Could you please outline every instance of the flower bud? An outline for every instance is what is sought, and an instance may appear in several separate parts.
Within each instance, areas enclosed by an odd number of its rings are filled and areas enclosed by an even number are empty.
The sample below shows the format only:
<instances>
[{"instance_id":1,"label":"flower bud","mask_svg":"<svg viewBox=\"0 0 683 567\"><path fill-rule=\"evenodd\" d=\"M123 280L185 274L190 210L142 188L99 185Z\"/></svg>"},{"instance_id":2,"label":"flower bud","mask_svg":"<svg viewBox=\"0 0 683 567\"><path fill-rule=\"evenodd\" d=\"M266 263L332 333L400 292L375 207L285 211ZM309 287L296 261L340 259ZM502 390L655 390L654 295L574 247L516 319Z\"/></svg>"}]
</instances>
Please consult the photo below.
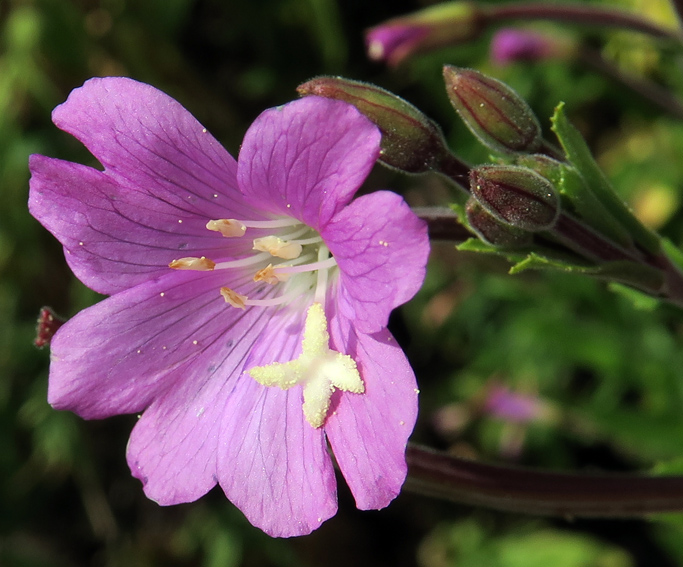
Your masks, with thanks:
<instances>
[{"instance_id":1,"label":"flower bud","mask_svg":"<svg viewBox=\"0 0 683 567\"><path fill-rule=\"evenodd\" d=\"M532 234L526 231L502 222L485 210L476 199L470 198L467 203L465 209L468 222L470 226L483 241L495 246L505 248L518 248L531 244L532 240Z\"/></svg>"},{"instance_id":2,"label":"flower bud","mask_svg":"<svg viewBox=\"0 0 683 567\"><path fill-rule=\"evenodd\" d=\"M484 145L493 150L505 153L514 152L533 152L541 147L542 139L541 129L537 119L529 106L513 89L501 82L470 69L462 69L448 65L443 68L448 95L453 106L467 126Z\"/></svg>"},{"instance_id":3,"label":"flower bud","mask_svg":"<svg viewBox=\"0 0 683 567\"><path fill-rule=\"evenodd\" d=\"M346 101L351 104L378 126L382 134L380 161L386 165L408 173L423 173L437 168L450 153L440 128L415 107L399 97L374 85L350 80L338 77L327 77L323 76L311 80L299 86L297 90L300 95L314 95Z\"/></svg>"},{"instance_id":4,"label":"flower bud","mask_svg":"<svg viewBox=\"0 0 683 567\"><path fill-rule=\"evenodd\" d=\"M554 226L560 211L560 202L553 186L548 180L532 170L523 167L490 165L478 167L470 171L470 186L472 194L487 211L499 220L515 227L532 232L550 229Z\"/></svg>"},{"instance_id":5,"label":"flower bud","mask_svg":"<svg viewBox=\"0 0 683 567\"><path fill-rule=\"evenodd\" d=\"M51 308L46 306L41 308L37 322L36 329L36 335L34 339L34 345L39 348L42 348L50 344L52 338L59 328L64 324L65 320L57 316Z\"/></svg>"},{"instance_id":6,"label":"flower bud","mask_svg":"<svg viewBox=\"0 0 683 567\"><path fill-rule=\"evenodd\" d=\"M549 59L570 57L574 51L573 43L567 38L534 31L515 28L505 28L496 32L491 41L490 51L492 60L500 66L519 61L537 61Z\"/></svg>"},{"instance_id":7,"label":"flower bud","mask_svg":"<svg viewBox=\"0 0 683 567\"><path fill-rule=\"evenodd\" d=\"M461 43L474 39L483 29L482 15L474 3L461 1L442 3L405 16L394 18L370 29L366 34L366 43L369 58L376 61L386 61L390 66L395 66L411 55L426 52L443 46Z\"/></svg>"}]
</instances>

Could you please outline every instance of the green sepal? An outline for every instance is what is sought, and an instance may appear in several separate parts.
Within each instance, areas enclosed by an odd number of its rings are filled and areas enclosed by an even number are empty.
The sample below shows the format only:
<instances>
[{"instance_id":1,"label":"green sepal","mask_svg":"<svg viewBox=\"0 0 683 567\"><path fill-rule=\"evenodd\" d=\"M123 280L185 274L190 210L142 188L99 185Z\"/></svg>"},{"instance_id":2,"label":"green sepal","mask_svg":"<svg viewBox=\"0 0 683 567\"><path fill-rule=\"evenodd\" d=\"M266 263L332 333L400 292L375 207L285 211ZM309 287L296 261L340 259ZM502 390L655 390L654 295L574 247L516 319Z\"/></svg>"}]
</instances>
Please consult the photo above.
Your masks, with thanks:
<instances>
[{"instance_id":1,"label":"green sepal","mask_svg":"<svg viewBox=\"0 0 683 567\"><path fill-rule=\"evenodd\" d=\"M683 250L682 250L667 238L661 236L661 242L662 248L667 257L671 260L676 267L683 271Z\"/></svg>"},{"instance_id":2,"label":"green sepal","mask_svg":"<svg viewBox=\"0 0 683 567\"><path fill-rule=\"evenodd\" d=\"M568 120L564 111L564 103L559 103L552 118L552 130L556 135L569 161L578 171L589 189L608 212L634 240L650 253L657 254L660 250L660 241L658 236L641 224L621 198L616 194L611 185L594 159L586 143L580 133ZM599 230L605 231L610 230L600 225Z\"/></svg>"},{"instance_id":3,"label":"green sepal","mask_svg":"<svg viewBox=\"0 0 683 567\"><path fill-rule=\"evenodd\" d=\"M509 274L517 274L528 269L545 270L546 269L592 276L601 279L618 282L634 286L656 296L664 286L663 274L657 269L627 261L619 261L607 262L597 266L586 266L549 258L533 252L510 268Z\"/></svg>"},{"instance_id":4,"label":"green sepal","mask_svg":"<svg viewBox=\"0 0 683 567\"><path fill-rule=\"evenodd\" d=\"M629 286L614 282L611 282L608 287L612 291L620 295L630 301L635 308L642 311L651 312L661 305L661 300L634 288Z\"/></svg>"},{"instance_id":5,"label":"green sepal","mask_svg":"<svg viewBox=\"0 0 683 567\"><path fill-rule=\"evenodd\" d=\"M573 166L542 156L528 155L523 155L518 158L517 163L536 170L540 174L547 178L555 187L562 198L563 205L567 206L588 225L600 232L622 247L630 249L633 245L633 240L624 228L610 213L590 190L579 172Z\"/></svg>"},{"instance_id":6,"label":"green sepal","mask_svg":"<svg viewBox=\"0 0 683 567\"><path fill-rule=\"evenodd\" d=\"M472 237L457 245L456 248L459 251L466 251L471 252L495 254L503 256L512 261L517 261L511 258L517 257L519 259L524 257L524 255L512 253L503 249L484 242L478 238Z\"/></svg>"}]
</instances>

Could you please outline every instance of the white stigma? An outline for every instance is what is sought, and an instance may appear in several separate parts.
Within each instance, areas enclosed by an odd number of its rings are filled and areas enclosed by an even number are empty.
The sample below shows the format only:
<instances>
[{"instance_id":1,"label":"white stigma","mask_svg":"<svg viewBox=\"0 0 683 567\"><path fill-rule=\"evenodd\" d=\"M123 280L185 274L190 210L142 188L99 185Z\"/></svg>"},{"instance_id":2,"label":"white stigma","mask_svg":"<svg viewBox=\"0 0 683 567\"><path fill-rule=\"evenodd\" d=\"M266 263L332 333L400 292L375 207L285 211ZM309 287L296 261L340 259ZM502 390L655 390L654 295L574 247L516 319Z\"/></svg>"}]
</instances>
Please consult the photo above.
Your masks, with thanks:
<instances>
[{"instance_id":1,"label":"white stigma","mask_svg":"<svg viewBox=\"0 0 683 567\"><path fill-rule=\"evenodd\" d=\"M327 320L322 305L314 302L308 310L304 329L301 354L297 359L283 363L276 363L252 368L248 372L256 381L265 386L276 386L284 390L299 384L303 386L303 413L309 424L315 428L321 427L327 416L332 395L335 389L360 394L366 390L354 360L349 356L333 350L329 348L329 334L327 328Z\"/></svg>"}]
</instances>

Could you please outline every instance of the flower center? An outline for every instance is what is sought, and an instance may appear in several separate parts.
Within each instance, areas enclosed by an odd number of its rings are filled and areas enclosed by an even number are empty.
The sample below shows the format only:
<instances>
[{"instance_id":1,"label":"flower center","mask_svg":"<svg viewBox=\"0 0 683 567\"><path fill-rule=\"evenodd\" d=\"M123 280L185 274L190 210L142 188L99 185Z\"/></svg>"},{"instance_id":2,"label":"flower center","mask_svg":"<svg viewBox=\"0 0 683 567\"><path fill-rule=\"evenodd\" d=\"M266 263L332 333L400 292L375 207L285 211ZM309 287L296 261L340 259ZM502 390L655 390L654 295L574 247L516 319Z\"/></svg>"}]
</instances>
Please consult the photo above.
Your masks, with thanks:
<instances>
[{"instance_id":1,"label":"flower center","mask_svg":"<svg viewBox=\"0 0 683 567\"><path fill-rule=\"evenodd\" d=\"M254 280L281 289L271 297L255 299L227 286L221 287L219 291L225 302L234 307L244 309L248 306L271 307L299 302L307 309L301 354L297 359L282 363L277 362L249 369L247 373L263 386L287 389L299 385L303 388L303 415L312 427L319 428L325 423L334 389L361 394L366 390L354 360L349 356L329 348L329 336L324 308L330 270L336 270L337 263L319 234L309 226L287 217L268 221L243 221L232 219L209 220L205 228L218 232L227 238L246 238L249 229L265 229L274 232L253 239L250 253L236 259L217 262L206 257L186 257L174 260L168 266L173 269L203 271L238 270L241 277L245 273ZM231 279L238 282L239 277Z\"/></svg>"},{"instance_id":2,"label":"flower center","mask_svg":"<svg viewBox=\"0 0 683 567\"><path fill-rule=\"evenodd\" d=\"M280 287L280 293L266 299L256 299L226 286L219 289L220 294L229 305L242 309L248 306L270 307L282 305L313 293L313 301L324 304L329 272L338 265L318 233L306 225L287 216L269 221L254 221L231 219L210 220L206 225L207 230L218 232L227 238L247 238L249 229L260 229L273 230L272 234L252 239L252 249L250 253L237 259L217 262L206 257L186 257L173 260L169 265L171 269L200 271L237 270L253 274L253 281Z\"/></svg>"}]
</instances>

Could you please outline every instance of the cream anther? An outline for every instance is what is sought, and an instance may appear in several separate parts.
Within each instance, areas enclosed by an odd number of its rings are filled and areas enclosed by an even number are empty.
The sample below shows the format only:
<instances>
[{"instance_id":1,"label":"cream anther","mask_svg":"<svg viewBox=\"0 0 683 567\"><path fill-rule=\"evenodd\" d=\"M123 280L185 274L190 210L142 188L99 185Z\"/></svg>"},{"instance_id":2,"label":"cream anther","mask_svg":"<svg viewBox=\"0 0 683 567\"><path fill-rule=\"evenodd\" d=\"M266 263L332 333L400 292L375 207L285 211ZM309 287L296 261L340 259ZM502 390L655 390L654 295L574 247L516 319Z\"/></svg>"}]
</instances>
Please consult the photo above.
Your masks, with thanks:
<instances>
[{"instance_id":1,"label":"cream anther","mask_svg":"<svg viewBox=\"0 0 683 567\"><path fill-rule=\"evenodd\" d=\"M215 269L216 264L211 260L203 256L201 257L186 257L173 260L169 265L170 268L178 270L210 271Z\"/></svg>"},{"instance_id":2,"label":"cream anther","mask_svg":"<svg viewBox=\"0 0 683 567\"><path fill-rule=\"evenodd\" d=\"M268 266L256 272L253 278L254 282L264 281L270 285L274 285L280 282L286 281L290 278L289 274L283 273L276 273L271 263Z\"/></svg>"},{"instance_id":3,"label":"cream anther","mask_svg":"<svg viewBox=\"0 0 683 567\"><path fill-rule=\"evenodd\" d=\"M244 235L247 227L240 221L233 219L220 219L216 220L211 220L207 222L206 227L208 230L220 232L225 237L240 237Z\"/></svg>"},{"instance_id":4,"label":"cream anther","mask_svg":"<svg viewBox=\"0 0 683 567\"><path fill-rule=\"evenodd\" d=\"M253 249L258 251L267 252L273 256L288 260L298 258L302 251L302 247L299 243L285 241L275 236L267 236L259 238L253 240Z\"/></svg>"},{"instance_id":5,"label":"cream anther","mask_svg":"<svg viewBox=\"0 0 683 567\"><path fill-rule=\"evenodd\" d=\"M357 368L356 362L349 356L333 350L329 348L329 334L327 330L327 322L323 307L320 303L314 303L308 310L304 329L301 355L295 360L283 363L276 363L252 368L248 372L256 381L265 386L276 386L284 390L299 384L303 386L303 412L306 420L315 428L321 427L326 419L330 405L331 397L335 389L360 394L365 392L364 385Z\"/></svg>"},{"instance_id":6,"label":"cream anther","mask_svg":"<svg viewBox=\"0 0 683 567\"><path fill-rule=\"evenodd\" d=\"M221 287L220 292L226 303L227 303L236 308L245 309L245 305L248 298L244 295L238 293L231 289L227 287Z\"/></svg>"}]
</instances>

